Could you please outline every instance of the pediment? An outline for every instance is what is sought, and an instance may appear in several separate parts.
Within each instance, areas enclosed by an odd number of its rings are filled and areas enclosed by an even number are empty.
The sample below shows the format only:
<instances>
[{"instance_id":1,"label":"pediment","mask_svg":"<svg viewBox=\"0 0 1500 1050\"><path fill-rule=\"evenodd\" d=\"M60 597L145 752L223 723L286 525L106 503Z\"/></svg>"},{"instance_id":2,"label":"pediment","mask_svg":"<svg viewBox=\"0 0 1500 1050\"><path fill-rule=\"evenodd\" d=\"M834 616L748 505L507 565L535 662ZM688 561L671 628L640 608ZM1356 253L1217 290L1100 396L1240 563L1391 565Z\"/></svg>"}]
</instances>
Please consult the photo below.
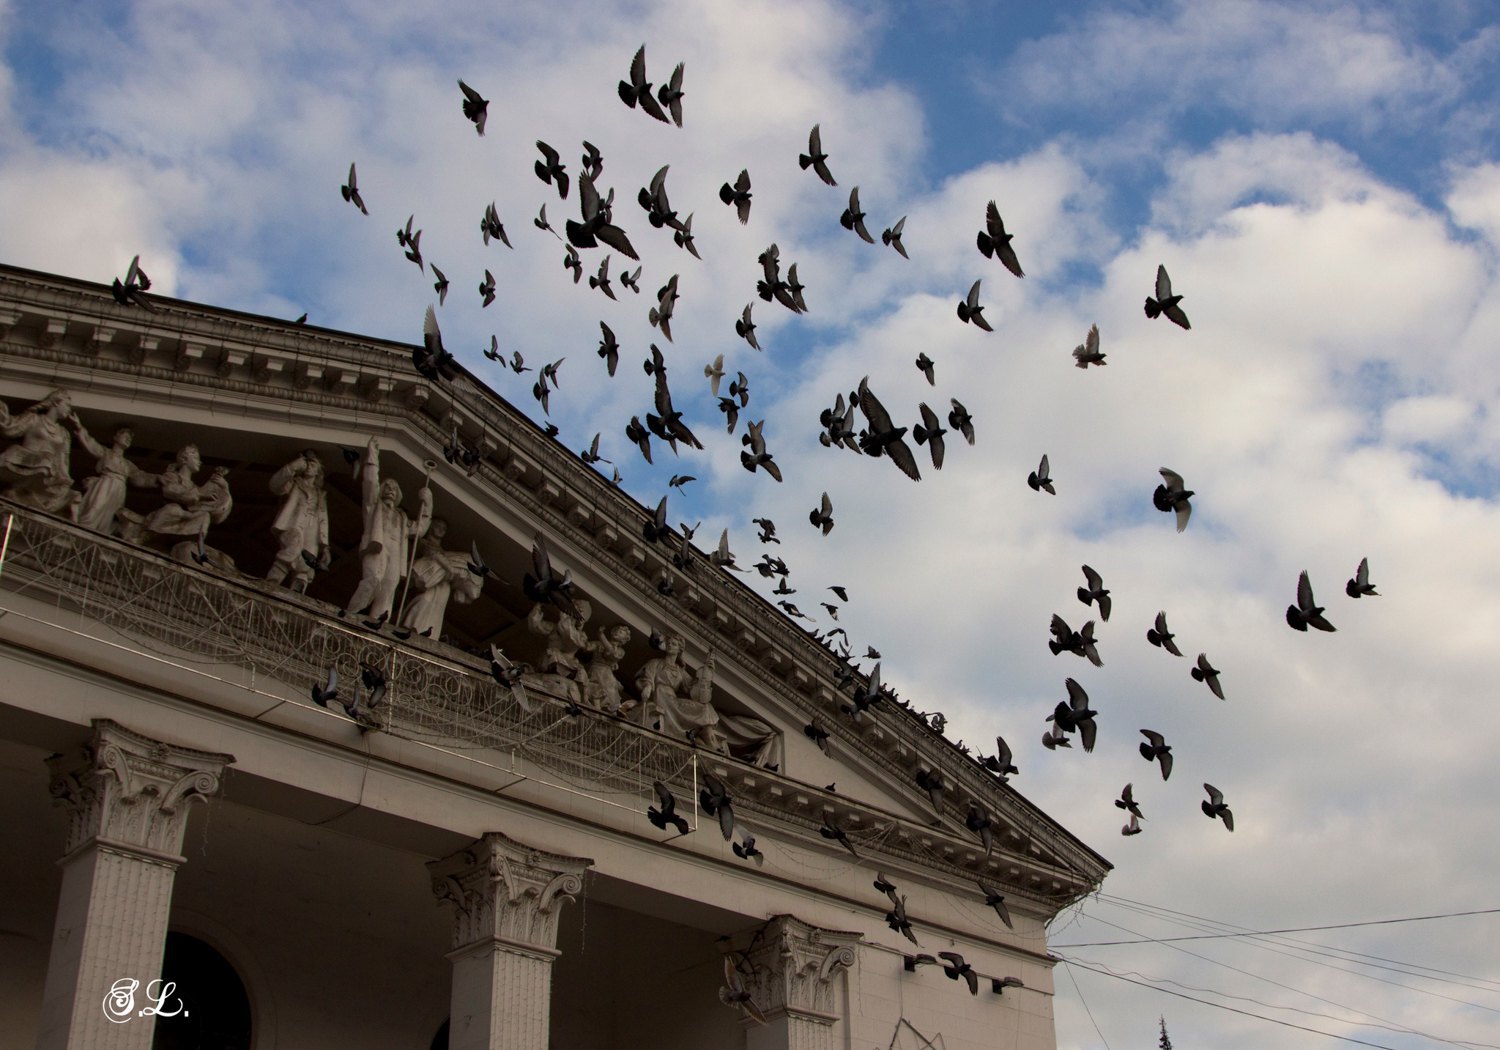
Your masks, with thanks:
<instances>
[{"instance_id":1,"label":"pediment","mask_svg":"<svg viewBox=\"0 0 1500 1050\"><path fill-rule=\"evenodd\" d=\"M886 701L856 724L839 711L850 691L839 682L842 663L771 604L697 552L683 557L681 542L649 542L650 512L586 466L474 377L431 383L410 368L411 348L167 301L149 323L114 304L103 287L7 270L0 320L8 352L0 363L0 394L15 420L57 388L70 391L77 420L97 446L107 445L121 423L134 429L134 442L123 456L143 478L172 472L184 445L196 444L202 462L190 475L200 487L216 477L232 497L232 509L207 527L208 570L326 617L343 609L361 586L368 493L354 469L375 437L380 477L398 481L407 519L419 518L417 492L426 484L447 531L440 544L458 573L476 550L494 574L446 601L440 638L408 637L399 644L486 661L493 646L531 670L524 680L538 695L594 707L635 704L624 716L589 711L591 719L623 718L671 736L707 720L690 707L697 702L734 733L704 725L694 739L708 762L750 783L765 803L803 814L807 824L858 808L867 827L886 815L919 836L929 827L934 862L970 868L987 860L963 822L972 799L993 819L997 856L1078 874L1085 881L1105 863L908 710ZM300 595L266 579L282 548L276 524L288 501L275 480L308 454L323 464L329 555ZM539 613L523 587L539 536L590 612L581 622L550 602ZM124 515L146 521L167 502L158 483L125 486ZM654 686L671 678L686 714L655 718L641 685ZM70 445L72 479L80 493L96 470L95 456L76 438ZM941 815L913 779L918 770L936 771L946 786ZM133 536L162 550L181 549L188 536ZM618 691L590 688L589 678L606 662ZM803 731L811 723L829 732L826 752ZM412 585L402 580L396 619L412 602ZM371 634L396 645L390 622ZM681 639L681 658L663 648L668 638ZM717 754L723 736L734 756Z\"/></svg>"}]
</instances>

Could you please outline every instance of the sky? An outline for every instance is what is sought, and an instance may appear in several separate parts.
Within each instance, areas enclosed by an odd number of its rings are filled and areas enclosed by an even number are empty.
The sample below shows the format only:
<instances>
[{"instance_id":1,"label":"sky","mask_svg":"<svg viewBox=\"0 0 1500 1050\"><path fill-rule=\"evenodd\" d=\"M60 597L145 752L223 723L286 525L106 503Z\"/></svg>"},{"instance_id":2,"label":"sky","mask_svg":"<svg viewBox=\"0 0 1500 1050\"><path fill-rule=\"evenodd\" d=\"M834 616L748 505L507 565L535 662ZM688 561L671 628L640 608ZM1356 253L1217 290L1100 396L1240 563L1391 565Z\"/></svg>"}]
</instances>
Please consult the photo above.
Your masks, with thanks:
<instances>
[{"instance_id":1,"label":"sky","mask_svg":"<svg viewBox=\"0 0 1500 1050\"><path fill-rule=\"evenodd\" d=\"M1155 1046L1163 1016L1175 1047L1500 1046L1500 830L1494 755L1500 740L1500 379L1494 333L1500 314L1500 27L1488 2L1275 2L1271 0L1103 3L746 1L240 4L160 1L0 5L0 260L107 283L137 254L164 295L413 343L434 290L393 238L409 213L452 285L438 314L448 349L538 422L530 383L481 357L491 338L533 365L566 357L548 417L571 449L600 438L631 496L653 507L675 472L697 477L670 497L672 521L701 522L701 547L726 528L742 564L760 557L751 517L775 519L800 610L882 652L882 679L979 752L1002 734L1016 752L1015 787L1115 864L1102 889L1055 922L1057 1045L1068 1050ZM562 268L563 246L531 223L543 201L555 226L578 211L532 174L536 139L552 142L575 175L583 139L599 146L619 218L642 255L642 294L608 300ZM976 420L973 448L949 435L945 466L910 482L889 461L821 447L818 414L864 378L901 425L958 397ZM645 464L622 430L652 399L640 362L653 342L667 354L675 400L708 448ZM1112 590L1112 618L1097 625L1103 667L1047 651L1049 617L1099 619L1074 596L1088 563ZM614 90L642 43L653 83L685 63L683 128L625 109ZM1084 684L1100 714L1097 750L1045 752L1040 737L1069 676ZM693 217L699 261L647 224L633 197L665 163L672 205ZM807 287L805 315L755 298L759 253L774 241ZM718 354L750 380L751 400L731 436L698 370ZM1304 569L1337 632L1291 632L1283 617ZM994 200L1027 276L1017 280L974 245ZM1163 466L1196 492L1184 533L1150 505ZM1158 265L1168 268L1192 330L1143 314ZM761 421L784 483L737 462L745 420ZM651 293L675 272L681 284L670 344L646 320ZM1167 783L1135 752L1141 726L1164 732L1177 762ZM743 228L716 195L747 167L754 201ZM460 76L492 100L484 138L460 114ZM1145 812L1144 833L1124 839L1114 799L1127 781ZM796 165L818 123L837 189ZM877 243L866 245L837 221L856 185ZM1232 834L1200 812L1203 782L1221 788L1236 817ZM992 334L959 322L954 307L977 279ZM1108 364L1079 371L1069 353L1096 323ZM482 244L475 226L492 200L515 248ZM1151 647L1143 635L1163 609L1187 658ZM594 354L604 320L624 348L615 380ZM1187 674L1200 651L1223 673L1223 702ZM1332 930L1161 943L1164 937L1331 926ZM1354 600L1343 589L1363 557L1380 595ZM826 490L837 525L826 538L804 522ZM879 243L879 231L904 216L908 261ZM1025 479L1046 453L1058 494L1033 493ZM851 591L837 626L818 607L836 581ZM749 349L732 326L750 301L762 352ZM351 160L370 216L340 198ZM477 284L488 267L499 285L495 305L481 309ZM931 387L913 365L919 352L937 363Z\"/></svg>"}]
</instances>

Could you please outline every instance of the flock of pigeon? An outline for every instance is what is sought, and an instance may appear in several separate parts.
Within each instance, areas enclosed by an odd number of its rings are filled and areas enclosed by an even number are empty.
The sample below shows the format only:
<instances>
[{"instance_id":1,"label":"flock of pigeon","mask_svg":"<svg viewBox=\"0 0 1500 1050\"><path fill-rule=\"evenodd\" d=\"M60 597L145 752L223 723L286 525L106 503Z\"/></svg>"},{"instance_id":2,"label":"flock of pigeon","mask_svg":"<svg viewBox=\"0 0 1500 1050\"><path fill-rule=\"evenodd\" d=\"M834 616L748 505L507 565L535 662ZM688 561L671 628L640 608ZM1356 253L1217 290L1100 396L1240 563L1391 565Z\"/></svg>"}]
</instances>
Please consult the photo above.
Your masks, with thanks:
<instances>
[{"instance_id":1,"label":"flock of pigeon","mask_svg":"<svg viewBox=\"0 0 1500 1050\"><path fill-rule=\"evenodd\" d=\"M555 228L543 201L532 225L562 244L564 269L578 285L588 269L588 288L616 301L626 292L642 295L640 257L616 209L615 190L601 188L605 157L585 140L579 166L571 175L559 149L538 140L534 175L565 203L572 190L579 214ZM888 459L909 479L919 481L922 469L907 436L926 449L933 470L942 469L949 432L975 445L975 420L956 397L943 416L922 402L918 422L900 426L864 378L820 413L819 442L826 448ZM623 432L649 464L660 447L703 449L668 387L668 357L654 342L642 367L654 386L650 408L629 418ZM879 652L869 647L864 656L876 661L870 673L858 676L847 636L840 627L811 635L838 658L842 711L856 725L881 701L909 707L880 682ZM677 64L666 82L652 89L642 45L617 89L624 105L666 125L684 126L684 65ZM701 560L739 572L726 529L706 556L690 544L696 526L669 527L665 495L642 530L646 541L671 546L671 565L686 574ZM1067 697L1053 708L1043 743L1048 750L1070 747L1075 734L1085 752L1095 748L1098 715L1082 685L1067 677ZM690 214L680 216L668 191L669 166L663 166L635 196L649 226L670 232L674 246L699 259ZM796 262L784 263L777 243L760 252L755 297L799 315L809 310ZM721 353L702 370L730 434L750 404L750 381L742 370L730 376ZM428 306L412 365L427 379L440 383L458 376L458 361L443 345L435 308ZM997 205L989 201L976 240L977 250L1019 280L1025 273ZM1102 667L1093 619L1076 629L1054 614L1048 646L1054 655L1069 652ZM1183 531L1191 518L1193 492L1172 469L1163 468L1151 502ZM646 323L671 345L681 277L674 272L649 299ZM1303 572L1285 619L1296 630L1334 631ZM743 468L783 481L760 421L747 420L740 457ZM1148 318L1164 317L1185 331L1192 327L1163 265L1143 308ZM451 287L444 272L424 258L414 214L395 233L406 258L423 271L430 265L439 307ZM716 817L726 842L734 839L733 801L724 783L709 775L699 799L703 812ZM717 193L741 224L750 223L754 196L749 169L743 169ZM751 567L777 582L778 605L792 618L811 619L792 603L787 563L767 552ZM817 124L797 162L829 187L838 186ZM669 789L658 781L648 817L657 828L690 831ZM1167 781L1173 768L1172 749L1161 732L1143 727L1140 753ZM1099 573L1085 564L1078 599L1109 621L1111 597ZM149 281L136 260L113 291L120 303L146 306ZM989 333L979 278L956 303L957 319ZM868 244L876 244L855 186L839 218L840 225ZM565 357L537 368L532 395L547 415ZM1009 745L997 736L995 755L970 757L1002 783L1017 772ZM460 79L462 114L484 136L490 101ZM874 885L890 899L889 925L916 944L902 898L882 875ZM1095 324L1071 355L1080 370L1107 365ZM611 326L601 320L597 355L614 378L623 349ZM1220 790L1206 782L1202 813L1233 831L1233 816ZM513 245L492 201L478 220L483 242ZM752 297L732 322L736 337L760 352ZM723 1001L756 1014L742 983L727 961ZM483 356L520 376L531 371L519 350L504 356L494 336ZM937 771L923 769L916 780L942 819L944 785ZM1182 658L1162 611L1146 634L1150 644ZM939 953L948 976L978 990L976 973L955 953ZM833 503L824 491L807 518L826 537L835 526ZM1128 783L1115 803L1129 815L1123 835L1139 834L1142 812ZM454 431L444 455L473 471L481 457ZM1201 652L1189 673L1224 700L1218 671ZM878 241L908 260L904 215L881 232ZM991 851L990 817L973 801L965 825ZM1026 482L1035 492L1057 493L1046 454ZM1363 560L1345 590L1353 599L1376 594ZM759 864L765 860L752 835L740 827L735 856ZM341 196L364 215L368 213L352 163ZM518 685L517 669L496 651L492 669L501 683ZM498 282L488 268L476 286L484 308L495 302ZM826 822L820 833L859 858L843 830ZM981 883L985 901L1010 926L1003 896ZM543 583L532 600L565 600L567 586ZM806 735L827 752L830 731L815 720L805 727ZM760 544L779 544L774 521L756 518ZM597 434L579 456L588 465L603 463ZM323 705L338 692L332 671L326 686L314 688L314 699ZM914 366L935 387L934 361L921 352ZM538 576L555 580L539 536ZM942 733L942 715L916 713L925 724ZM671 595L674 576L664 571L657 589ZM939 961L931 955L908 956L908 967ZM615 253L635 264L610 272ZM680 488L694 477L674 474L669 487ZM839 605L821 602L827 616L837 621ZM584 264L589 251L599 255L597 264ZM844 587L828 588L846 602Z\"/></svg>"}]
</instances>

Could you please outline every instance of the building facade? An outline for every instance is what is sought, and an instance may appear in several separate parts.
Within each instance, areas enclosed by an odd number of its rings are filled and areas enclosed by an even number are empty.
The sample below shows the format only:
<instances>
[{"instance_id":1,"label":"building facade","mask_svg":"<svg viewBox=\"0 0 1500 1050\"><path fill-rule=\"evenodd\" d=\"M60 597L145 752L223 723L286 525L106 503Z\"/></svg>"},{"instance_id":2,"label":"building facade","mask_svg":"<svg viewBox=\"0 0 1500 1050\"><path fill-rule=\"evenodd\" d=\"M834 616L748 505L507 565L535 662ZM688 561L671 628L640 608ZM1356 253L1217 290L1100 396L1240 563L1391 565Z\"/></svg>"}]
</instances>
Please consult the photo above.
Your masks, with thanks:
<instances>
[{"instance_id":1,"label":"building facade","mask_svg":"<svg viewBox=\"0 0 1500 1050\"><path fill-rule=\"evenodd\" d=\"M0 267L0 513L0 769L10 842L0 853L0 1043L41 1048L187 1046L270 1048L591 1048L1055 1047L1047 921L1100 884L1109 864L907 709L886 701L855 722L839 710L863 684L835 654L677 536L649 539L650 514L467 373L430 380L413 368L413 348L166 299L122 306L103 285ZM674 797L687 834L663 817L659 785ZM966 825L972 813L989 820L990 848ZM913 779L943 783L938 804ZM917 944L901 933L901 901Z\"/></svg>"}]
</instances>

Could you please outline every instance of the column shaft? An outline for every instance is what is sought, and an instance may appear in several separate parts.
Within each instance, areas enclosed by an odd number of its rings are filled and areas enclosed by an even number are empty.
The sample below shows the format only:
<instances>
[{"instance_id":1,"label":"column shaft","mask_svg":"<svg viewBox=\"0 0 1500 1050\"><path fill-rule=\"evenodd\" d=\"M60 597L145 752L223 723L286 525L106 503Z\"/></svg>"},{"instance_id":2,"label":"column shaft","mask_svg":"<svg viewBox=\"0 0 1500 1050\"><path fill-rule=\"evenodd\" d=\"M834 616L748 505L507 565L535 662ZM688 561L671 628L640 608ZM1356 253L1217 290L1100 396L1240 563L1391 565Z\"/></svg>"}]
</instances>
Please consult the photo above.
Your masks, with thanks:
<instances>
[{"instance_id":1,"label":"column shaft","mask_svg":"<svg viewBox=\"0 0 1500 1050\"><path fill-rule=\"evenodd\" d=\"M76 755L51 758L53 795L70 809L68 845L43 998L37 1048L45 1050L149 1050L155 1032L151 986L159 978L176 869L184 860L180 855L188 801L216 794L230 756L172 746L137 735L107 720L95 720L92 742ZM171 1010L176 998L161 1004Z\"/></svg>"},{"instance_id":2,"label":"column shaft","mask_svg":"<svg viewBox=\"0 0 1500 1050\"><path fill-rule=\"evenodd\" d=\"M560 905L582 891L582 875L592 860L555 855L525 846L493 831L465 849L428 865L435 894L455 906L454 950L447 955L454 965L450 1009L450 1050L548 1050L550 1039L550 989Z\"/></svg>"}]
</instances>

